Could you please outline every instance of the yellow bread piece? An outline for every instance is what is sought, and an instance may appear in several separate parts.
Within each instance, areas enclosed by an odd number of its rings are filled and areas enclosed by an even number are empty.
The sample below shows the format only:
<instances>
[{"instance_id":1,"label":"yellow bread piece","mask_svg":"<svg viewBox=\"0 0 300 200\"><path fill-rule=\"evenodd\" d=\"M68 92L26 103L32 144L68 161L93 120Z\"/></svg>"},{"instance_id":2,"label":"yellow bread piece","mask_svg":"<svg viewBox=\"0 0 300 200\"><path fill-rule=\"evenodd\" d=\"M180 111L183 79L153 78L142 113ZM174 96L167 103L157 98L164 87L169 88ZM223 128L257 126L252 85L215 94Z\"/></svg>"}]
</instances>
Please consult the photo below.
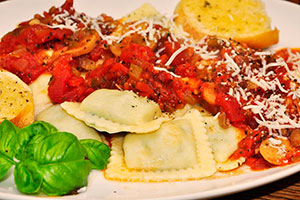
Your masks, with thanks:
<instances>
[{"instance_id":1,"label":"yellow bread piece","mask_svg":"<svg viewBox=\"0 0 300 200\"><path fill-rule=\"evenodd\" d=\"M30 124L34 121L34 106L32 93L28 85L27 85L20 79L15 75L7 71L0 70L0 123L5 119L12 121L15 125L21 128Z\"/></svg>"},{"instance_id":2,"label":"yellow bread piece","mask_svg":"<svg viewBox=\"0 0 300 200\"><path fill-rule=\"evenodd\" d=\"M264 8L264 4L259 0L230 0L226 1L220 0L181 0L174 11L176 16L175 21L177 25L179 25L195 39L199 40L206 35L214 35L223 38L231 38L239 42L244 43L253 48L266 48L274 44L278 43L279 37L279 33L278 29L271 29L271 21Z\"/></svg>"}]
</instances>

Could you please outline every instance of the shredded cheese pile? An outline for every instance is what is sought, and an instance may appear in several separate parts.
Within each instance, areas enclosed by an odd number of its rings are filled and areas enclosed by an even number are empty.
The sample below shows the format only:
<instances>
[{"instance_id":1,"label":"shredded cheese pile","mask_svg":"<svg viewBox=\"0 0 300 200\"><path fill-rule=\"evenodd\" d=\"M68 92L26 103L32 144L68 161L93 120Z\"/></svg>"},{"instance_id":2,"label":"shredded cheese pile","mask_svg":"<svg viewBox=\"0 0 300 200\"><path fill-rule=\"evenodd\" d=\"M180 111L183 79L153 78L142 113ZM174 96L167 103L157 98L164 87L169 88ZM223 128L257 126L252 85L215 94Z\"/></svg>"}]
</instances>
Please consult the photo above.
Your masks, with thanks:
<instances>
[{"instance_id":1,"label":"shredded cheese pile","mask_svg":"<svg viewBox=\"0 0 300 200\"><path fill-rule=\"evenodd\" d=\"M238 65L235 61L235 57L239 55L236 48L232 48L230 53L225 53L223 60L217 62L217 67L225 64L227 70L231 75L230 82L235 83L235 87L230 87L228 94L236 98L244 110L250 110L259 117L254 117L259 126L264 126L268 128L271 134L273 130L280 130L286 128L300 128L300 121L299 116L292 116L287 113L286 98L283 98L282 93L293 99L300 98L300 89L298 85L300 82L300 54L289 51L289 59L286 63L282 58L277 58L274 62L267 63L267 57L273 54L273 52L267 51L257 51L254 55L263 67L256 68L253 63ZM197 42L190 38L188 33L184 32L181 27L176 26L173 19L175 17L156 16L150 19L144 18L131 24L126 32L119 35L106 35L102 33L99 24L100 22L104 26L113 26L110 24L105 24L101 16L94 18L78 13L73 10L74 15L60 9L61 14L52 17L57 22L49 26L52 28L66 28L75 32L79 29L78 22L82 23L87 27L97 31L102 40L106 40L108 44L119 43L126 37L136 33L144 37L147 45L151 41L156 41L165 35L165 33L154 27L158 25L170 31L168 39L171 42L175 42L180 41L180 46L166 62L165 66L171 65L174 59L182 52L188 48L193 48L195 53L201 56L202 59L207 60L216 59L220 53L219 50L209 51L208 46L206 42L207 38L205 36L201 41ZM271 91L269 98L264 98L258 95L254 97L248 89L238 86L243 81L248 81L259 87L266 92ZM267 70L273 67L283 67L286 71L282 78L292 80L289 91L283 85L272 70ZM164 68L158 67L153 68L159 71L164 71L175 77L180 78L180 76ZM231 43L227 40L219 39L219 43L225 44L224 47L230 47ZM155 54L157 58L156 64L160 63L159 57L164 48L157 50ZM141 28L142 24L147 24L146 28ZM292 67L289 67L287 63L292 63ZM241 102L246 102L246 105Z\"/></svg>"},{"instance_id":2,"label":"shredded cheese pile","mask_svg":"<svg viewBox=\"0 0 300 200\"><path fill-rule=\"evenodd\" d=\"M286 62L281 58L276 59L274 62L267 63L267 56L272 55L272 52L260 52L262 51L255 52L255 55L260 57L259 58L263 67L255 68L252 63L246 65L245 63L241 66L234 62L234 58L237 54L233 49L232 56L225 54L225 58L224 62L226 63L227 70L232 72L232 76L237 78L230 81L237 83L237 85L243 81L249 81L261 88L265 92L271 91L271 95L267 98L258 95L253 98L253 94L246 88L244 89L241 87L230 88L228 94L235 97L240 103L242 99L248 102L243 107L244 110L250 110L259 117L254 118L259 125L269 128L269 133L275 132L272 130L277 130L280 132L281 129L290 128L300 128L300 121L299 116L287 113L286 98L283 97L283 93L287 97L291 96L293 100L300 97L300 91L295 82L297 82L299 78L296 74L299 69L300 54L294 54L289 50L290 58L292 58L289 63L293 63L292 71L288 66ZM282 78L291 81L291 88L288 90L284 88L284 84L280 81L274 71L267 72L267 69L273 67L283 67L287 72L282 74Z\"/></svg>"}]
</instances>

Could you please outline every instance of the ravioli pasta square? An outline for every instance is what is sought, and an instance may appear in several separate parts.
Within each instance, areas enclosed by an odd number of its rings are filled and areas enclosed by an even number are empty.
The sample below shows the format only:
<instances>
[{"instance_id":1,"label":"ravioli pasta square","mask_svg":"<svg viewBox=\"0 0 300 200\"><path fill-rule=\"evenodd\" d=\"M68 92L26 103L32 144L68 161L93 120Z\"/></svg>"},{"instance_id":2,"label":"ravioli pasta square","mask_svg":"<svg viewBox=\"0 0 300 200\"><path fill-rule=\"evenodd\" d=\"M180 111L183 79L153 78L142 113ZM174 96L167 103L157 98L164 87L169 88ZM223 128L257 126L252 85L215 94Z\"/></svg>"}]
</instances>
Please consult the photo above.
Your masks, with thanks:
<instances>
[{"instance_id":1,"label":"ravioli pasta square","mask_svg":"<svg viewBox=\"0 0 300 200\"><path fill-rule=\"evenodd\" d=\"M243 139L245 135L243 131L237 128L231 126L225 129L220 126L218 120L213 117L214 116L210 116L203 114L205 115L202 115L204 123L204 125L206 129L206 133L208 136L211 147L213 151L214 157L217 162L226 162L229 158L236 150L238 147L238 143Z\"/></svg>"},{"instance_id":2,"label":"ravioli pasta square","mask_svg":"<svg viewBox=\"0 0 300 200\"><path fill-rule=\"evenodd\" d=\"M81 102L80 109L93 115L100 116L110 121L126 125L136 125L147 122L151 121L162 114L158 104L153 101L141 97L131 91L124 91L104 89L99 89L91 94Z\"/></svg>"},{"instance_id":3,"label":"ravioli pasta square","mask_svg":"<svg viewBox=\"0 0 300 200\"><path fill-rule=\"evenodd\" d=\"M208 141L208 137L205 133L205 129L203 126L201 115L198 110L193 109L189 111L182 117L177 118L172 121L164 123L159 130L146 134L129 134L125 136L115 136L112 140L112 148L110 161L104 174L107 179L115 180L128 181L158 182L165 181L173 181L194 180L199 179L213 175L216 171L216 164ZM177 129L172 132L173 128Z\"/></svg>"},{"instance_id":4,"label":"ravioli pasta square","mask_svg":"<svg viewBox=\"0 0 300 200\"><path fill-rule=\"evenodd\" d=\"M246 158L242 157L241 157L237 159L229 159L225 162L221 163L223 162L217 162L216 165L218 171L224 172L232 170L237 168L241 166L246 160Z\"/></svg>"},{"instance_id":5,"label":"ravioli pasta square","mask_svg":"<svg viewBox=\"0 0 300 200\"><path fill-rule=\"evenodd\" d=\"M123 146L124 156L125 162L128 168L134 169L155 170L163 170L178 169L187 168L196 165L197 161L195 142L193 134L193 130L191 125L187 119L183 118L167 122L162 125L159 130L150 133L144 134L127 134L124 139Z\"/></svg>"},{"instance_id":6,"label":"ravioli pasta square","mask_svg":"<svg viewBox=\"0 0 300 200\"><path fill-rule=\"evenodd\" d=\"M137 95L131 91L124 91L104 89L99 89L94 92L84 99L82 103L72 102L65 102L61 104L61 107L69 114L80 120L84 121L87 125L101 131L105 131L109 133L127 132L144 133L153 131L158 129L163 121L167 121L172 119L166 114L161 112L159 105L153 101L144 98Z\"/></svg>"}]
</instances>

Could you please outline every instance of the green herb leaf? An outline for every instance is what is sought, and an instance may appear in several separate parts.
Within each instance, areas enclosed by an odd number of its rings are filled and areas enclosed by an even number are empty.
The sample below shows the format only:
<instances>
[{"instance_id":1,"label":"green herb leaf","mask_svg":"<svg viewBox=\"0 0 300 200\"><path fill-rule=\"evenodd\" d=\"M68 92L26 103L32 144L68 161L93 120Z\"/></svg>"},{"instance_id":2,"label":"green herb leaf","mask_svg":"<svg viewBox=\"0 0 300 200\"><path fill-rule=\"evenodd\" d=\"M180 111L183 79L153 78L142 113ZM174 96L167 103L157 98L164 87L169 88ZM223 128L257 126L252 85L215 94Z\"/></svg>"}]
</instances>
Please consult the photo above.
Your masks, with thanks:
<instances>
[{"instance_id":1,"label":"green herb leaf","mask_svg":"<svg viewBox=\"0 0 300 200\"><path fill-rule=\"evenodd\" d=\"M25 161L17 163L17 164L14 171L14 177L15 183L19 191L23 193L29 194L33 194L38 192L39 191L43 181L43 177L39 174L38 167L39 169L38 163L32 160L25 160Z\"/></svg>"},{"instance_id":2,"label":"green herb leaf","mask_svg":"<svg viewBox=\"0 0 300 200\"><path fill-rule=\"evenodd\" d=\"M84 147L86 150L88 155L88 159L91 161L93 170L94 169L105 169L108 163L108 159L110 155L110 148L105 144L101 142L95 140L89 139L83 139L85 140L80 140L80 142Z\"/></svg>"},{"instance_id":3,"label":"green herb leaf","mask_svg":"<svg viewBox=\"0 0 300 200\"><path fill-rule=\"evenodd\" d=\"M103 169L106 167L110 153L109 147L98 141L89 139L80 141L73 134L65 132L57 132L56 128L50 124L45 122L36 122L20 130L9 121L5 119L0 126L0 181L4 177L12 166L15 165L14 177L18 190L23 193L30 194L37 193L41 191L48 195L63 195L87 185L88 176L92 168L99 169ZM88 156L89 160L85 160Z\"/></svg>"},{"instance_id":4,"label":"green herb leaf","mask_svg":"<svg viewBox=\"0 0 300 200\"><path fill-rule=\"evenodd\" d=\"M11 162L7 161L7 159L6 159L0 155L0 180L4 179L3 178L7 173L13 165Z\"/></svg>"},{"instance_id":5,"label":"green herb leaf","mask_svg":"<svg viewBox=\"0 0 300 200\"><path fill-rule=\"evenodd\" d=\"M11 122L7 120L4 120L0 125L0 151L1 153L9 158L13 158L15 154L15 152L14 150L16 146L16 138L17 132L19 129Z\"/></svg>"},{"instance_id":6,"label":"green herb leaf","mask_svg":"<svg viewBox=\"0 0 300 200\"><path fill-rule=\"evenodd\" d=\"M42 137L36 136L32 138L27 147L28 155L33 155L32 157L39 165L39 171L43 179L43 183L41 189L43 192L49 195L59 195L66 194L73 190L87 185L87 180L89 173L91 170L91 164L89 161L85 160L86 152L84 148L73 134L65 132L58 132L53 134ZM35 141L39 141L38 143Z\"/></svg>"},{"instance_id":7,"label":"green herb leaf","mask_svg":"<svg viewBox=\"0 0 300 200\"><path fill-rule=\"evenodd\" d=\"M43 165L39 168L40 172L43 176L43 182L41 190L48 195L61 195L70 193L70 192L80 188L86 186L88 181L88 176L91 170L91 163L87 160L76 160L78 161L61 162L53 164Z\"/></svg>"},{"instance_id":8,"label":"green herb leaf","mask_svg":"<svg viewBox=\"0 0 300 200\"><path fill-rule=\"evenodd\" d=\"M16 142L17 131L20 129L14 125L14 124L7 120L4 120L0 125L0 179L2 179L6 174L12 166L12 165L16 163L14 160L15 154L15 148L16 150L18 144Z\"/></svg>"},{"instance_id":9,"label":"green herb leaf","mask_svg":"<svg viewBox=\"0 0 300 200\"><path fill-rule=\"evenodd\" d=\"M50 163L64 161L64 162L84 159L86 154L85 150L78 140L77 137L70 133L64 132L59 132L43 137L38 136L33 138L31 142L29 142L27 151L29 155L33 155L32 158L40 164L48 164ZM35 141L39 141L38 143Z\"/></svg>"},{"instance_id":10,"label":"green herb leaf","mask_svg":"<svg viewBox=\"0 0 300 200\"><path fill-rule=\"evenodd\" d=\"M31 142L31 144L35 143L39 143L40 139L41 139L46 136L54 133L57 132L57 128L52 125L46 122L40 121L38 121L20 130L18 136L18 150L16 156L17 159L21 160L31 157L25 150L29 142ZM33 142L32 139L36 136L37 136Z\"/></svg>"}]
</instances>

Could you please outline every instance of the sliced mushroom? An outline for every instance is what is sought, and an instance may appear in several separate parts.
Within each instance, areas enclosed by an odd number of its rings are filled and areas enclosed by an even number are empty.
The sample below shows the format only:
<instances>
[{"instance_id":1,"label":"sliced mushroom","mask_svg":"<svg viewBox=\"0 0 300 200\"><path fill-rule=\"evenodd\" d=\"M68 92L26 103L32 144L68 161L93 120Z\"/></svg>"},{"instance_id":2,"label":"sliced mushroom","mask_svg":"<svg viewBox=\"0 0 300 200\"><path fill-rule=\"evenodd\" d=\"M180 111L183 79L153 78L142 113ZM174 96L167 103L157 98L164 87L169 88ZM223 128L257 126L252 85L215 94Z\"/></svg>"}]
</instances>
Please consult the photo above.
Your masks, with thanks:
<instances>
[{"instance_id":1,"label":"sliced mushroom","mask_svg":"<svg viewBox=\"0 0 300 200\"><path fill-rule=\"evenodd\" d=\"M261 144L259 149L261 154L265 160L272 164L277 165L281 165L287 163L288 161L286 158L286 154L293 149L292 148L290 141L287 138L283 137L278 137L274 138L272 137L264 140Z\"/></svg>"},{"instance_id":2,"label":"sliced mushroom","mask_svg":"<svg viewBox=\"0 0 300 200\"><path fill-rule=\"evenodd\" d=\"M75 57L89 53L91 50L95 48L100 41L100 37L98 33L94 30L86 30L86 29L76 33L75 34L75 38L70 42L69 49L61 53L64 54L71 54Z\"/></svg>"},{"instance_id":3,"label":"sliced mushroom","mask_svg":"<svg viewBox=\"0 0 300 200\"><path fill-rule=\"evenodd\" d=\"M296 129L292 131L289 139L292 146L295 147L300 147L300 129Z\"/></svg>"}]
</instances>

